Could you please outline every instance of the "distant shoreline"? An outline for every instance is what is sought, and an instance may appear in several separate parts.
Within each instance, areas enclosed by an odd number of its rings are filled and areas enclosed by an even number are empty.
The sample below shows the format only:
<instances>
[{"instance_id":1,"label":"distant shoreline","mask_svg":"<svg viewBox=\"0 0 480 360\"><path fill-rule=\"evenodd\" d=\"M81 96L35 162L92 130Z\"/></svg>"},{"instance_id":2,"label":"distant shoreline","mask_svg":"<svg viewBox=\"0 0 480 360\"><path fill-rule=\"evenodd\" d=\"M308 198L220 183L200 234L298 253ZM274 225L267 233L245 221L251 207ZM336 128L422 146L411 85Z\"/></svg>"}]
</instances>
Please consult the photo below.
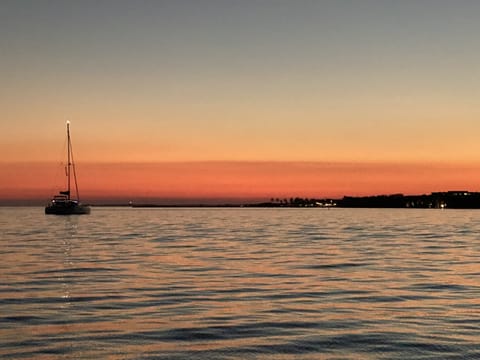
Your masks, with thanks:
<instances>
[{"instance_id":1,"label":"distant shoreline","mask_svg":"<svg viewBox=\"0 0 480 360\"><path fill-rule=\"evenodd\" d=\"M433 192L429 194L417 195L408 195L398 194L363 196L345 196L339 199L329 198L298 198L282 199L276 198L269 201L249 202L242 202L238 199L233 202L221 202L215 203L213 199L206 199L202 202L194 202L174 203L171 199L169 203L163 203L159 200L147 201L143 200L124 202L84 202L93 207L117 207L140 208L409 208L426 209L430 208L443 209L447 208L454 209L480 209L480 192L471 192L461 191ZM34 207L44 205L42 201L22 199L0 201L0 207Z\"/></svg>"},{"instance_id":2,"label":"distant shoreline","mask_svg":"<svg viewBox=\"0 0 480 360\"><path fill-rule=\"evenodd\" d=\"M458 191L448 191L446 192L436 192L426 195L407 195L399 194L367 196L359 197L345 196L340 199L334 199L326 198L322 199L314 198L305 198L273 199L268 202L237 204L201 204L203 203L179 204L138 203L120 204L92 204L92 206L99 207L110 207L114 206L119 207L146 208L237 208L411 208L424 209L431 208L442 209L446 208L459 209L480 209L480 192Z\"/></svg>"}]
</instances>

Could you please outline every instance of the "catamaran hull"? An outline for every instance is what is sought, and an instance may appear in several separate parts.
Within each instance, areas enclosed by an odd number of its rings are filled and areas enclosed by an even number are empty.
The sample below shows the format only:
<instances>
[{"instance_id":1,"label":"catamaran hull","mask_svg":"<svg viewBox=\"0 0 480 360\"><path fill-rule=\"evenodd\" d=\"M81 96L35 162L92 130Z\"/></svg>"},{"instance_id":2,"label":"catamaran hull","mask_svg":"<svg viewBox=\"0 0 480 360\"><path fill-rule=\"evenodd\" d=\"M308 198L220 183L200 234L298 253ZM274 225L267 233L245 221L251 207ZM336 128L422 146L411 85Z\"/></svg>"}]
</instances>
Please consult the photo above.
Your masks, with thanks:
<instances>
[{"instance_id":1,"label":"catamaran hull","mask_svg":"<svg viewBox=\"0 0 480 360\"><path fill-rule=\"evenodd\" d=\"M49 205L45 207L45 214L60 215L76 215L89 214L90 212L90 207L86 205L78 204L72 204L60 205L56 204L54 205Z\"/></svg>"}]
</instances>

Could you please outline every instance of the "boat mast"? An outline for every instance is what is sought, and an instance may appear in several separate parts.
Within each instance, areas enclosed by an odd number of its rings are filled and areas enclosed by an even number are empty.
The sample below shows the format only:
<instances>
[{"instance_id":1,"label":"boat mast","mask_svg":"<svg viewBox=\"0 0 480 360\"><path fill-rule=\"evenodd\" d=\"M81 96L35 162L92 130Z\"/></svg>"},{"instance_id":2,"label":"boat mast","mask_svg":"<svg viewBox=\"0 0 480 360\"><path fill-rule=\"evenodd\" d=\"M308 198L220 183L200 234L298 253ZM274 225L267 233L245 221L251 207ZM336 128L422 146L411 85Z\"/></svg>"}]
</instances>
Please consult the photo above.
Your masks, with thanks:
<instances>
[{"instance_id":1,"label":"boat mast","mask_svg":"<svg viewBox=\"0 0 480 360\"><path fill-rule=\"evenodd\" d=\"M73 176L75 188L75 195L74 199L78 201L80 201L76 171L72 145L69 128L70 123L68 120L67 125L68 149L68 165L69 163L68 172L68 187L69 199L71 199L70 193L71 189L71 181L72 169L73 171Z\"/></svg>"},{"instance_id":2,"label":"boat mast","mask_svg":"<svg viewBox=\"0 0 480 360\"><path fill-rule=\"evenodd\" d=\"M67 198L70 199L71 181L71 149L70 132L69 130L70 122L71 121L67 121L67 165Z\"/></svg>"}]
</instances>

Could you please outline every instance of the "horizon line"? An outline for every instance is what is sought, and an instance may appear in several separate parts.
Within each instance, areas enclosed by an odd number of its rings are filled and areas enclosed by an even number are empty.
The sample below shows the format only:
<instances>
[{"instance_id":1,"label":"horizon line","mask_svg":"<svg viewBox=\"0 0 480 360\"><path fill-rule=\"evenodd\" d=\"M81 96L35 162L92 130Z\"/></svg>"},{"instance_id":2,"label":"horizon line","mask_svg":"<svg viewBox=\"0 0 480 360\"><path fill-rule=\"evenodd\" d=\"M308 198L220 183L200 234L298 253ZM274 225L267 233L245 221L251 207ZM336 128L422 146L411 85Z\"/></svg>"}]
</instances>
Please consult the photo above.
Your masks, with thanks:
<instances>
[{"instance_id":1,"label":"horizon line","mask_svg":"<svg viewBox=\"0 0 480 360\"><path fill-rule=\"evenodd\" d=\"M480 191L472 191L464 189L457 189L455 190L434 191L418 194L406 194L399 192L370 194L362 195L350 195L346 194L339 197L307 196L296 196L234 197L174 197L170 198L162 197L132 197L128 199L124 197L94 197L93 201L88 201L83 203L93 206L109 206L109 203L121 206L136 205L175 206L203 206L248 205L252 202L267 202L273 199L278 200L302 199L309 200L331 200L338 201L347 198L363 198L384 197L399 196L408 197L431 196L435 194L467 193L471 195L479 195ZM0 199L0 206L39 206L48 202L49 198L14 198L10 199ZM30 205L22 205L24 204L32 204Z\"/></svg>"}]
</instances>

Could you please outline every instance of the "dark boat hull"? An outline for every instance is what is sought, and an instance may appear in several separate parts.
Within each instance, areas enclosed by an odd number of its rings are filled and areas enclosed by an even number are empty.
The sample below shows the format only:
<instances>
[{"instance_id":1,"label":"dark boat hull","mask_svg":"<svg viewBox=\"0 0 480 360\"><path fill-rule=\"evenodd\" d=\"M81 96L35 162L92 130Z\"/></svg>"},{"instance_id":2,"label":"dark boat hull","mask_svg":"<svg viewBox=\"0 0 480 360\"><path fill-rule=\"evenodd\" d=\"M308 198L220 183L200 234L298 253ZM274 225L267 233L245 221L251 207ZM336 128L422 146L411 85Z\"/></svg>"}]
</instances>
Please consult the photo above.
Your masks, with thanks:
<instances>
[{"instance_id":1,"label":"dark boat hull","mask_svg":"<svg viewBox=\"0 0 480 360\"><path fill-rule=\"evenodd\" d=\"M90 206L81 204L73 201L68 202L60 203L52 203L45 207L45 214L62 215L75 215L90 214Z\"/></svg>"}]
</instances>

